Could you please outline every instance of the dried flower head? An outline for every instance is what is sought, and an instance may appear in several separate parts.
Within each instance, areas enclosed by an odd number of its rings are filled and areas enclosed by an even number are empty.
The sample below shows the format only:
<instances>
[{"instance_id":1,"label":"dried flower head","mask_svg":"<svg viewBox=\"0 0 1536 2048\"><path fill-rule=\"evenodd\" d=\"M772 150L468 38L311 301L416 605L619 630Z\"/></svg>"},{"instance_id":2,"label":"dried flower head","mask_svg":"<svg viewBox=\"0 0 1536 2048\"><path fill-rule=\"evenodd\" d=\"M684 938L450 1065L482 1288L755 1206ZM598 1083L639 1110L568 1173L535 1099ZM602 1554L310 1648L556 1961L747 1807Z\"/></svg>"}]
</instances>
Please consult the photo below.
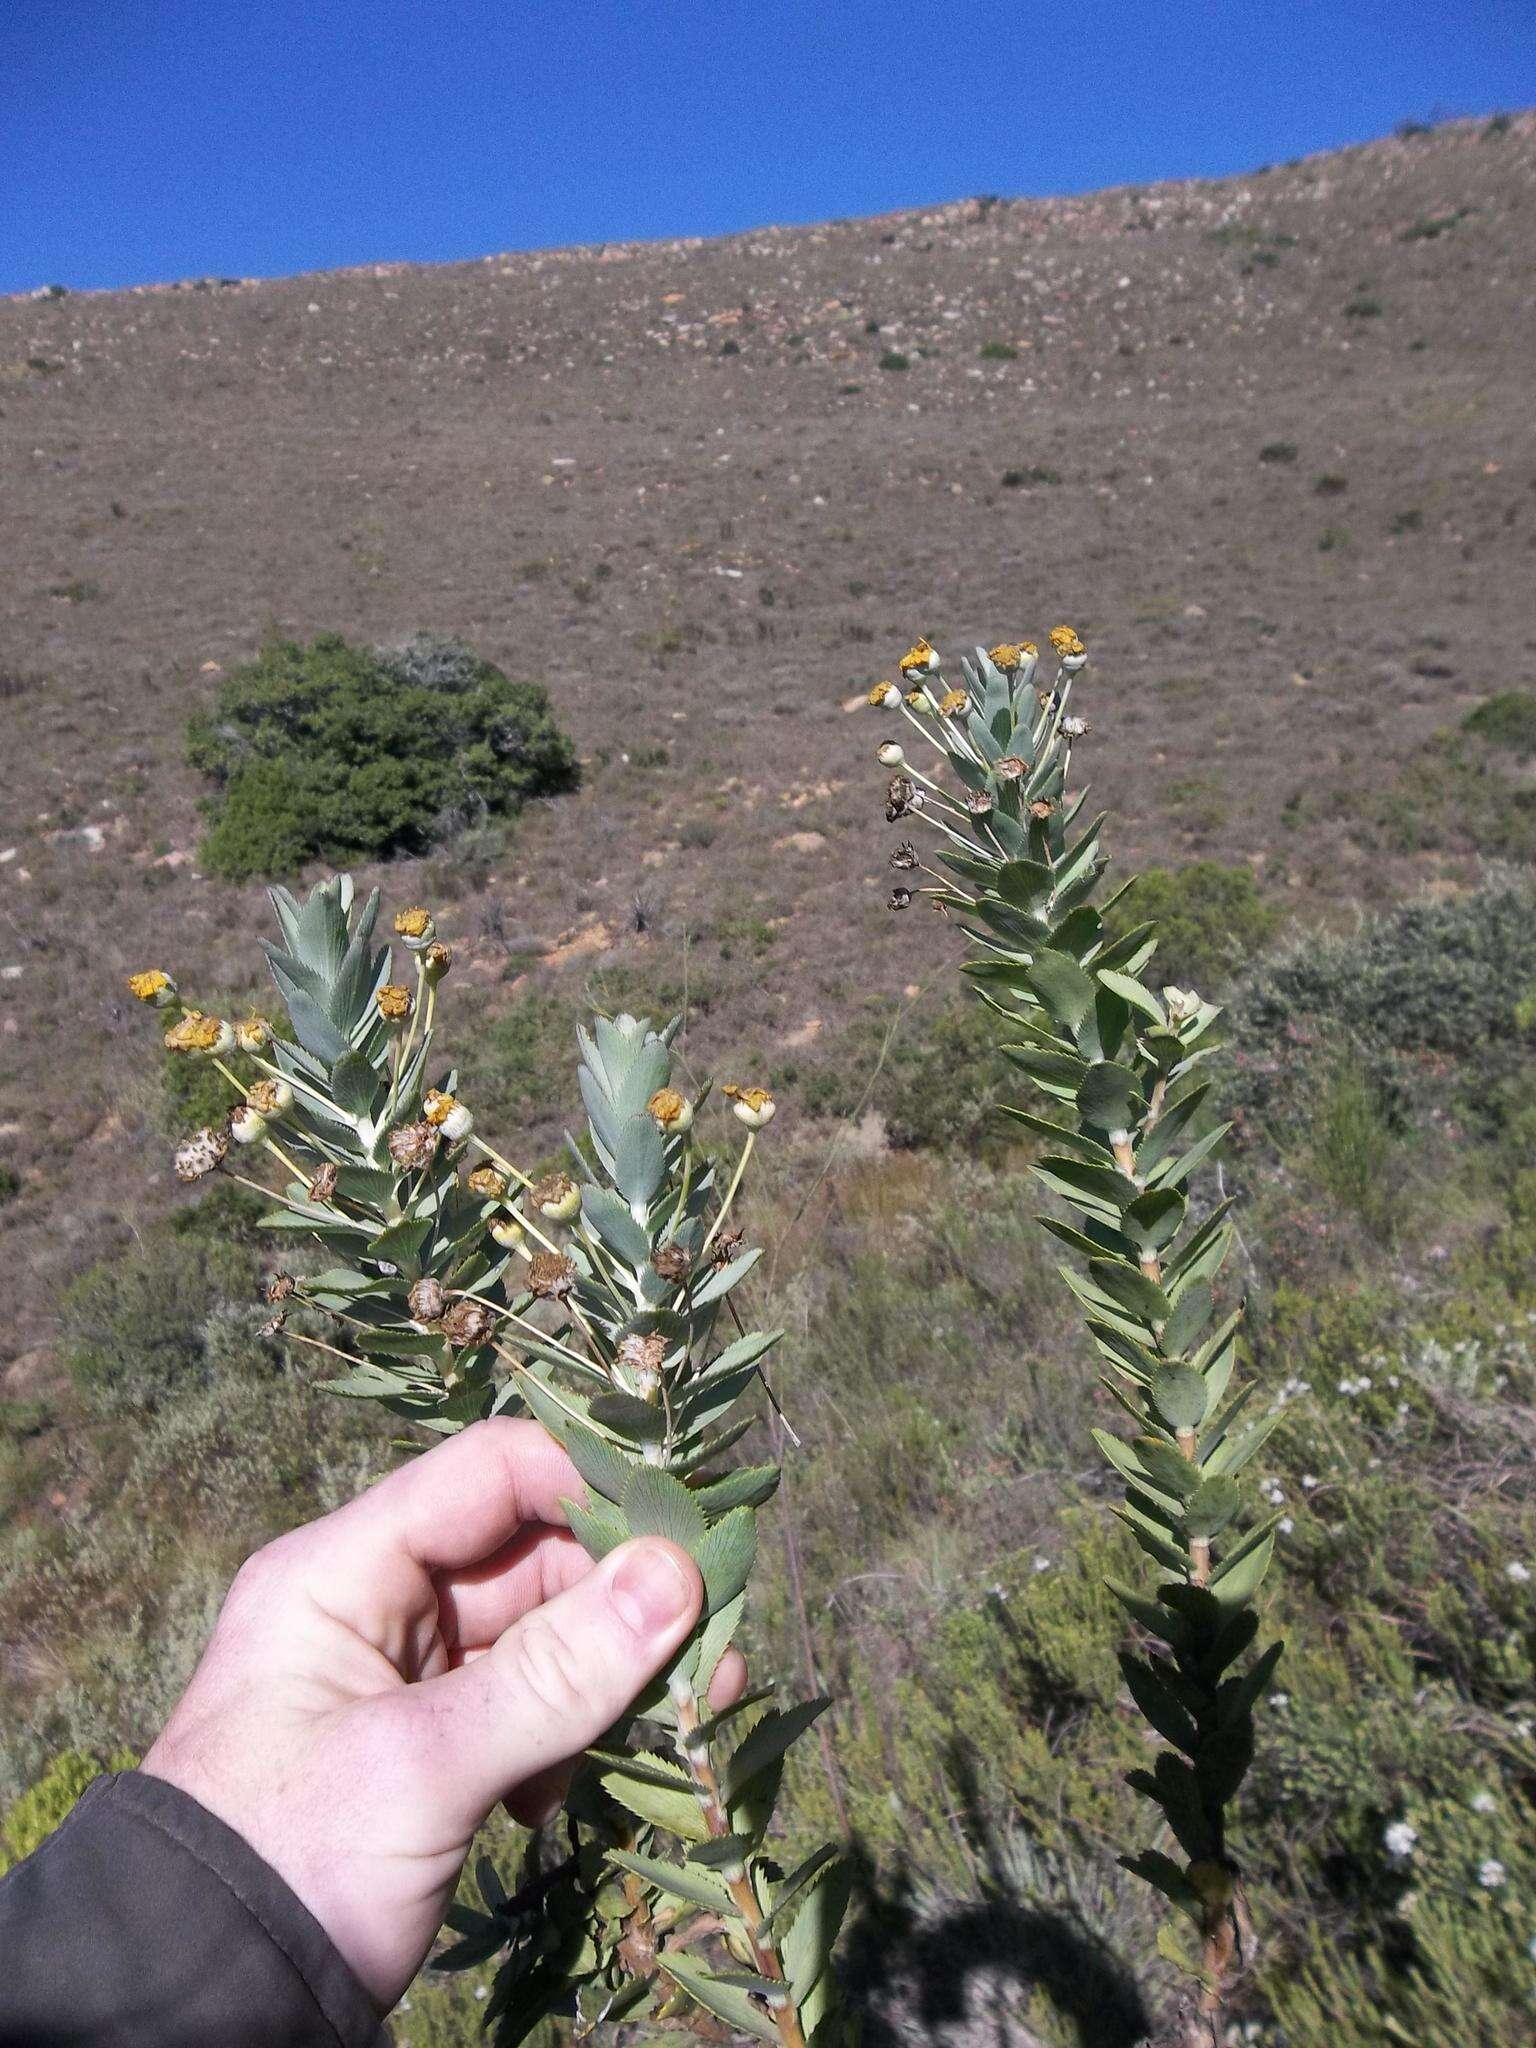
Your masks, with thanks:
<instances>
[{"instance_id":1,"label":"dried flower head","mask_svg":"<svg viewBox=\"0 0 1536 2048\"><path fill-rule=\"evenodd\" d=\"M132 995L140 1002L161 1007L167 1006L175 999L177 991L175 981L161 969L140 971L128 977L127 985Z\"/></svg>"},{"instance_id":2,"label":"dried flower head","mask_svg":"<svg viewBox=\"0 0 1536 2048\"><path fill-rule=\"evenodd\" d=\"M686 1278L692 1266L692 1258L686 1247L675 1242L671 1242L658 1248L652 1256L652 1265L659 1278L671 1283L677 1283Z\"/></svg>"},{"instance_id":3,"label":"dried flower head","mask_svg":"<svg viewBox=\"0 0 1536 2048\"><path fill-rule=\"evenodd\" d=\"M440 1281L429 1275L414 1282L407 1296L407 1308L412 1319L420 1324L433 1324L443 1315L446 1305L445 1291Z\"/></svg>"},{"instance_id":4,"label":"dried flower head","mask_svg":"<svg viewBox=\"0 0 1536 2048\"><path fill-rule=\"evenodd\" d=\"M438 940L427 946L422 956L422 965L425 978L429 984L436 984L447 974L452 965L453 956L450 948Z\"/></svg>"},{"instance_id":5,"label":"dried flower head","mask_svg":"<svg viewBox=\"0 0 1536 2048\"><path fill-rule=\"evenodd\" d=\"M267 1119L247 1102L236 1106L228 1113L228 1128L230 1136L237 1144L246 1145L255 1143L264 1137L268 1129Z\"/></svg>"},{"instance_id":6,"label":"dried flower head","mask_svg":"<svg viewBox=\"0 0 1536 2048\"><path fill-rule=\"evenodd\" d=\"M252 1083L247 1092L249 1107L269 1120L284 1115L293 1105L293 1092L291 1084L283 1078L268 1078Z\"/></svg>"},{"instance_id":7,"label":"dried flower head","mask_svg":"<svg viewBox=\"0 0 1536 2048\"><path fill-rule=\"evenodd\" d=\"M987 817L995 807L994 800L988 791L967 791L965 798L966 807L976 817Z\"/></svg>"},{"instance_id":8,"label":"dried flower head","mask_svg":"<svg viewBox=\"0 0 1536 2048\"><path fill-rule=\"evenodd\" d=\"M190 1183L200 1180L215 1171L222 1163L227 1155L229 1140L225 1131L205 1126L185 1139L176 1149L174 1156L174 1170L180 1180Z\"/></svg>"},{"instance_id":9,"label":"dried flower head","mask_svg":"<svg viewBox=\"0 0 1536 2048\"><path fill-rule=\"evenodd\" d=\"M931 673L939 668L940 656L925 637L919 636L910 649L900 658L899 667L904 677Z\"/></svg>"},{"instance_id":10,"label":"dried flower head","mask_svg":"<svg viewBox=\"0 0 1536 2048\"><path fill-rule=\"evenodd\" d=\"M659 1383L668 1348L665 1339L657 1333L640 1334L630 1333L621 1339L617 1348L617 1362L633 1375L639 1389L644 1393L653 1390Z\"/></svg>"},{"instance_id":11,"label":"dried flower head","mask_svg":"<svg viewBox=\"0 0 1536 2048\"><path fill-rule=\"evenodd\" d=\"M1066 625L1060 625L1051 630L1049 637L1052 646L1059 657L1082 656L1086 651L1084 645L1074 628Z\"/></svg>"},{"instance_id":12,"label":"dried flower head","mask_svg":"<svg viewBox=\"0 0 1536 2048\"><path fill-rule=\"evenodd\" d=\"M494 1336L497 1319L493 1310L481 1302L461 1298L456 1300L441 1318L440 1328L451 1345L460 1349L485 1344Z\"/></svg>"},{"instance_id":13,"label":"dried flower head","mask_svg":"<svg viewBox=\"0 0 1536 2048\"><path fill-rule=\"evenodd\" d=\"M1023 658L1023 651L1020 645L1013 643L1000 643L989 651L989 659L995 667L1004 673L1011 673L1019 668Z\"/></svg>"},{"instance_id":14,"label":"dried flower head","mask_svg":"<svg viewBox=\"0 0 1536 2048\"><path fill-rule=\"evenodd\" d=\"M569 1258L559 1252L541 1251L534 1254L530 1262L527 1280L530 1291L537 1297L561 1301L571 1293L576 1277L576 1268Z\"/></svg>"},{"instance_id":15,"label":"dried flower head","mask_svg":"<svg viewBox=\"0 0 1536 2048\"><path fill-rule=\"evenodd\" d=\"M1007 782L1017 781L1029 773L1030 765L1024 758L1014 754L1009 754L998 759L994 765L994 772L999 780Z\"/></svg>"},{"instance_id":16,"label":"dried flower head","mask_svg":"<svg viewBox=\"0 0 1536 2048\"><path fill-rule=\"evenodd\" d=\"M663 1131L669 1134L684 1134L692 1125L694 1113L692 1104L677 1090L667 1087L654 1092L647 1104L647 1111Z\"/></svg>"},{"instance_id":17,"label":"dried flower head","mask_svg":"<svg viewBox=\"0 0 1536 2048\"><path fill-rule=\"evenodd\" d=\"M412 990L403 984L385 983L377 991L377 1006L384 1019L391 1024L403 1023L409 1019L414 1006L414 996Z\"/></svg>"},{"instance_id":18,"label":"dried flower head","mask_svg":"<svg viewBox=\"0 0 1536 2048\"><path fill-rule=\"evenodd\" d=\"M732 1101L734 1115L750 1129L755 1131L766 1125L776 1113L776 1103L770 1092L758 1086L742 1087L736 1084L726 1084L721 1092Z\"/></svg>"},{"instance_id":19,"label":"dried flower head","mask_svg":"<svg viewBox=\"0 0 1536 2048\"><path fill-rule=\"evenodd\" d=\"M406 908L396 914L393 921L395 933L401 937L410 950L421 950L428 946L435 936L435 921L427 909L417 906Z\"/></svg>"},{"instance_id":20,"label":"dried flower head","mask_svg":"<svg viewBox=\"0 0 1536 2048\"><path fill-rule=\"evenodd\" d=\"M1042 821L1052 816L1057 807L1056 802L1052 799L1040 798L1031 802L1028 807L1030 816L1035 819Z\"/></svg>"},{"instance_id":21,"label":"dried flower head","mask_svg":"<svg viewBox=\"0 0 1536 2048\"><path fill-rule=\"evenodd\" d=\"M889 866L899 870L908 871L916 869L919 865L918 856L911 841L902 841L889 857Z\"/></svg>"},{"instance_id":22,"label":"dried flower head","mask_svg":"<svg viewBox=\"0 0 1536 2048\"><path fill-rule=\"evenodd\" d=\"M234 1040L232 1028L223 1020L194 1010L187 1012L165 1035L164 1044L169 1051L204 1056L213 1056L232 1049Z\"/></svg>"},{"instance_id":23,"label":"dried flower head","mask_svg":"<svg viewBox=\"0 0 1536 2048\"><path fill-rule=\"evenodd\" d=\"M894 709L899 707L901 700L901 693L892 681L884 680L875 685L868 694L867 701L868 705L875 708Z\"/></svg>"},{"instance_id":24,"label":"dried flower head","mask_svg":"<svg viewBox=\"0 0 1536 2048\"><path fill-rule=\"evenodd\" d=\"M421 1170L430 1165L439 1147L439 1132L429 1123L423 1120L398 1127L391 1131L386 1142L390 1156L395 1165L405 1171Z\"/></svg>"},{"instance_id":25,"label":"dried flower head","mask_svg":"<svg viewBox=\"0 0 1536 2048\"><path fill-rule=\"evenodd\" d=\"M888 907L894 911L903 910L910 906L913 899L911 890L904 887L898 887L892 891L888 899Z\"/></svg>"},{"instance_id":26,"label":"dried flower head","mask_svg":"<svg viewBox=\"0 0 1536 2048\"><path fill-rule=\"evenodd\" d=\"M273 1036L272 1027L266 1018L254 1013L233 1023L235 1042L239 1050L248 1053L259 1052L269 1045Z\"/></svg>"},{"instance_id":27,"label":"dried flower head","mask_svg":"<svg viewBox=\"0 0 1536 2048\"><path fill-rule=\"evenodd\" d=\"M1061 730L1063 734L1070 738L1080 737L1088 733L1091 729L1087 721L1079 717L1065 717L1061 724Z\"/></svg>"},{"instance_id":28,"label":"dried flower head","mask_svg":"<svg viewBox=\"0 0 1536 2048\"><path fill-rule=\"evenodd\" d=\"M310 1182L308 1191L310 1200L318 1205L328 1204L335 1195L339 1170L335 1163L327 1162L319 1168Z\"/></svg>"},{"instance_id":29,"label":"dried flower head","mask_svg":"<svg viewBox=\"0 0 1536 2048\"><path fill-rule=\"evenodd\" d=\"M886 816L888 822L895 822L916 807L915 799L918 793L911 779L898 775L891 778L887 789Z\"/></svg>"},{"instance_id":30,"label":"dried flower head","mask_svg":"<svg viewBox=\"0 0 1536 2048\"><path fill-rule=\"evenodd\" d=\"M966 691L959 689L951 689L939 700L938 709L943 716L955 718L969 707L970 699Z\"/></svg>"},{"instance_id":31,"label":"dried flower head","mask_svg":"<svg viewBox=\"0 0 1536 2048\"><path fill-rule=\"evenodd\" d=\"M744 1237L742 1229L733 1227L722 1231L717 1235L711 1248L711 1263L718 1269L728 1266L740 1252Z\"/></svg>"},{"instance_id":32,"label":"dried flower head","mask_svg":"<svg viewBox=\"0 0 1536 2048\"><path fill-rule=\"evenodd\" d=\"M529 1198L544 1217L555 1222L568 1222L576 1216L580 1207L580 1193L574 1181L564 1172L555 1172L536 1183L530 1191Z\"/></svg>"},{"instance_id":33,"label":"dried flower head","mask_svg":"<svg viewBox=\"0 0 1536 2048\"><path fill-rule=\"evenodd\" d=\"M470 1191L486 1199L498 1200L505 1196L508 1186L507 1178L493 1167L486 1165L475 1169L468 1174L466 1184Z\"/></svg>"},{"instance_id":34,"label":"dried flower head","mask_svg":"<svg viewBox=\"0 0 1536 2048\"><path fill-rule=\"evenodd\" d=\"M271 1305L276 1305L293 1296L296 1290L296 1282L289 1274L278 1272L270 1276L265 1287L265 1299Z\"/></svg>"}]
</instances>

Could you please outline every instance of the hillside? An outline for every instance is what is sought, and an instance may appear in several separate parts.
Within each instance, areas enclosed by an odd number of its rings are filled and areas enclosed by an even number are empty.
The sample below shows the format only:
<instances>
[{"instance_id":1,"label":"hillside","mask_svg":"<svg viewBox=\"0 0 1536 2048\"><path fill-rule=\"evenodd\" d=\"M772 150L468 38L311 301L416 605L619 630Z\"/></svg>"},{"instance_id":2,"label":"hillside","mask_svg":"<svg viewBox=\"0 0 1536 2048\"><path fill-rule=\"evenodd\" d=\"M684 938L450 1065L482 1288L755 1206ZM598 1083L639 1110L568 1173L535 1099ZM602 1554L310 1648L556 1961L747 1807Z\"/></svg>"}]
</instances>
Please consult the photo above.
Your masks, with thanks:
<instances>
[{"instance_id":1,"label":"hillside","mask_svg":"<svg viewBox=\"0 0 1536 2048\"><path fill-rule=\"evenodd\" d=\"M1122 860L1248 860L1280 904L1338 901L1464 867L1469 843L1361 847L1348 819L1421 761L1430 736L1494 690L1535 682L1536 432L1529 343L1536 293L1536 119L1403 136L1235 179L1031 202L974 201L914 214L723 239L490 257L478 263L0 303L0 664L10 764L3 806L5 1154L20 1184L0 1214L9 1272L26 1276L0 1340L23 1357L16 1389L44 1374L58 1287L114 1241L167 1174L120 978L170 951L203 988L247 982L261 895L197 875L198 790L179 745L184 716L270 626L386 640L424 626L463 635L509 670L545 680L588 765L582 793L527 818L505 863L394 882L400 896L448 891L478 1014L617 963L680 980L685 931L704 1045L828 1046L869 1001L928 980L942 958L925 926L888 918L869 724L847 708L920 628L946 645L1073 620L1093 647L1094 775L1138 795L1115 835Z\"/></svg>"}]
</instances>

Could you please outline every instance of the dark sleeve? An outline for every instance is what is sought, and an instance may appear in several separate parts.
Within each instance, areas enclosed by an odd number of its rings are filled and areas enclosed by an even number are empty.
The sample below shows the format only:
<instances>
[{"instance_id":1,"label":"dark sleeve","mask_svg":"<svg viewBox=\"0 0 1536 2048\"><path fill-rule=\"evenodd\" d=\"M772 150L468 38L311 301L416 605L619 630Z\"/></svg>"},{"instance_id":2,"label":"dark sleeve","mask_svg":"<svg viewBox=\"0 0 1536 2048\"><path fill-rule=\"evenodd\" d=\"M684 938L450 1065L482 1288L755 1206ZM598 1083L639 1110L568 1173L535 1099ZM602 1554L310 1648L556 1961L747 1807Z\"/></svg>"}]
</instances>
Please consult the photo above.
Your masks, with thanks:
<instances>
[{"instance_id":1,"label":"dark sleeve","mask_svg":"<svg viewBox=\"0 0 1536 2048\"><path fill-rule=\"evenodd\" d=\"M338 2048L380 2048L385 2041L375 2010L321 1927L281 1879L240 1837L185 1793L154 1777L125 1772L93 1781L63 1825L0 1883L0 2048Z\"/></svg>"}]
</instances>

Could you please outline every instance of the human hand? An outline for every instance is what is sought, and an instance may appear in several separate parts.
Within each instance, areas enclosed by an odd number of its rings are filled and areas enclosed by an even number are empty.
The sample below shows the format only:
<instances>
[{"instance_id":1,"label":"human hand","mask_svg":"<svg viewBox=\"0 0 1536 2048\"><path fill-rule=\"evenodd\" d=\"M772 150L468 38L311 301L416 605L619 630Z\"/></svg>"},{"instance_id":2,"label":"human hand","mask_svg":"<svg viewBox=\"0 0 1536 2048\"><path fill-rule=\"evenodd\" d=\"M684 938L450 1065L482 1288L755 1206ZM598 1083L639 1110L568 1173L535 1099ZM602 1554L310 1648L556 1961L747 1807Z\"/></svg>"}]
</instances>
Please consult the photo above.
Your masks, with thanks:
<instances>
[{"instance_id":1,"label":"human hand","mask_svg":"<svg viewBox=\"0 0 1536 2048\"><path fill-rule=\"evenodd\" d=\"M628 1542L595 1566L565 1526L560 1497L583 1498L582 1482L563 1451L533 1422L498 1418L477 1423L393 1473L339 1511L287 1534L253 1555L236 1576L203 1659L142 1768L185 1791L241 1835L275 1869L320 1923L381 2011L392 2005L420 1967L449 1905L474 1832L500 1800L530 1826L550 1818L564 1797L572 1760L610 1726L685 1641L702 1605L698 1569L682 1549L655 1538ZM740 1694L745 1670L737 1653L727 1653L710 1691L717 1706Z\"/></svg>"}]
</instances>

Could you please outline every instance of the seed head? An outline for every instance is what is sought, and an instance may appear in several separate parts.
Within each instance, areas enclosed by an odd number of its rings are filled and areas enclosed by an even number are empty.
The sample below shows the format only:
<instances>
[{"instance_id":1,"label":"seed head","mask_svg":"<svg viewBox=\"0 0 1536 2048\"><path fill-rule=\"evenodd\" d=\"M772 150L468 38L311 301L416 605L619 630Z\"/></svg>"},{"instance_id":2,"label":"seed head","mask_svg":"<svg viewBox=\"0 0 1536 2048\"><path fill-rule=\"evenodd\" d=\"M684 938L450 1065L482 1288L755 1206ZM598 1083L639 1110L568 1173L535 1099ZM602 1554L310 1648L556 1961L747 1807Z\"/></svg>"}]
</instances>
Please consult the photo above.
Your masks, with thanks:
<instances>
[{"instance_id":1,"label":"seed head","mask_svg":"<svg viewBox=\"0 0 1536 2048\"><path fill-rule=\"evenodd\" d=\"M269 1120L282 1116L293 1106L293 1091L290 1083L284 1078L266 1078L253 1083L248 1090L247 1099L250 1107Z\"/></svg>"},{"instance_id":2,"label":"seed head","mask_svg":"<svg viewBox=\"0 0 1536 2048\"><path fill-rule=\"evenodd\" d=\"M916 869L919 863L915 848L911 841L902 841L889 857L889 865L897 870L910 871Z\"/></svg>"},{"instance_id":3,"label":"seed head","mask_svg":"<svg viewBox=\"0 0 1536 2048\"><path fill-rule=\"evenodd\" d=\"M541 1251L534 1254L529 1266L528 1285L534 1295L543 1299L563 1300L571 1293L576 1277L576 1268L569 1258L559 1252Z\"/></svg>"},{"instance_id":4,"label":"seed head","mask_svg":"<svg viewBox=\"0 0 1536 2048\"><path fill-rule=\"evenodd\" d=\"M711 1249L712 1264L719 1270L731 1263L740 1251L744 1235L740 1228L730 1228L718 1234Z\"/></svg>"},{"instance_id":5,"label":"seed head","mask_svg":"<svg viewBox=\"0 0 1536 2048\"><path fill-rule=\"evenodd\" d=\"M888 901L888 907L894 911L903 910L910 906L912 899L912 892L904 887L898 887L892 891Z\"/></svg>"},{"instance_id":6,"label":"seed head","mask_svg":"<svg viewBox=\"0 0 1536 2048\"><path fill-rule=\"evenodd\" d=\"M431 913L423 907L411 907L396 913L393 922L395 931L411 951L420 951L429 946L435 937L436 927Z\"/></svg>"},{"instance_id":7,"label":"seed head","mask_svg":"<svg viewBox=\"0 0 1536 2048\"><path fill-rule=\"evenodd\" d=\"M451 969L453 956L450 948L440 942L435 942L427 946L422 956L423 973L428 984L437 984Z\"/></svg>"},{"instance_id":8,"label":"seed head","mask_svg":"<svg viewBox=\"0 0 1536 2048\"><path fill-rule=\"evenodd\" d=\"M386 1142L392 1162L404 1171L422 1170L431 1164L439 1145L439 1133L430 1123L422 1120L397 1127L391 1131Z\"/></svg>"},{"instance_id":9,"label":"seed head","mask_svg":"<svg viewBox=\"0 0 1536 2048\"><path fill-rule=\"evenodd\" d=\"M877 751L877 758L880 764L888 768L897 768L903 765L905 758L903 747L899 743L889 742L881 745Z\"/></svg>"},{"instance_id":10,"label":"seed head","mask_svg":"<svg viewBox=\"0 0 1536 2048\"><path fill-rule=\"evenodd\" d=\"M1031 802L1028 807L1031 817L1037 820L1042 821L1050 817L1055 811L1057 807L1054 800L1041 798Z\"/></svg>"},{"instance_id":11,"label":"seed head","mask_svg":"<svg viewBox=\"0 0 1536 2048\"><path fill-rule=\"evenodd\" d=\"M334 1162L327 1162L318 1169L309 1185L308 1192L311 1201L322 1206L330 1203L336 1191L339 1170Z\"/></svg>"},{"instance_id":12,"label":"seed head","mask_svg":"<svg viewBox=\"0 0 1536 2048\"><path fill-rule=\"evenodd\" d=\"M987 817L995 807L993 798L986 790L967 792L965 800L967 808L976 817Z\"/></svg>"},{"instance_id":13,"label":"seed head","mask_svg":"<svg viewBox=\"0 0 1536 2048\"><path fill-rule=\"evenodd\" d=\"M755 1131L765 1126L776 1113L776 1103L770 1092L758 1086L743 1087L728 1083L721 1092L733 1102L733 1113L748 1128Z\"/></svg>"},{"instance_id":14,"label":"seed head","mask_svg":"<svg viewBox=\"0 0 1536 2048\"><path fill-rule=\"evenodd\" d=\"M390 1024L400 1024L408 1021L414 1006L414 996L410 988L401 984L387 983L380 986L376 999L381 1016Z\"/></svg>"},{"instance_id":15,"label":"seed head","mask_svg":"<svg viewBox=\"0 0 1536 2048\"><path fill-rule=\"evenodd\" d=\"M617 1348L617 1362L632 1373L642 1391L650 1392L658 1385L667 1351L666 1339L655 1333L644 1334L630 1333L621 1339Z\"/></svg>"},{"instance_id":16,"label":"seed head","mask_svg":"<svg viewBox=\"0 0 1536 2048\"><path fill-rule=\"evenodd\" d=\"M1001 757L994 765L994 772L999 780L1009 782L1016 781L1029 773L1030 763L1020 756L1011 754Z\"/></svg>"},{"instance_id":17,"label":"seed head","mask_svg":"<svg viewBox=\"0 0 1536 2048\"><path fill-rule=\"evenodd\" d=\"M938 707L940 713L944 716L951 718L957 717L969 707L970 699L966 691L958 689L951 689L940 699Z\"/></svg>"},{"instance_id":18,"label":"seed head","mask_svg":"<svg viewBox=\"0 0 1536 2048\"><path fill-rule=\"evenodd\" d=\"M887 822L895 822L919 806L915 800L920 794L911 780L905 776L897 775L890 780L887 790L886 813Z\"/></svg>"},{"instance_id":19,"label":"seed head","mask_svg":"<svg viewBox=\"0 0 1536 2048\"><path fill-rule=\"evenodd\" d=\"M683 1134L691 1127L694 1114L692 1104L676 1090L668 1087L656 1091L647 1102L647 1111L664 1133L671 1134Z\"/></svg>"},{"instance_id":20,"label":"seed head","mask_svg":"<svg viewBox=\"0 0 1536 2048\"><path fill-rule=\"evenodd\" d=\"M498 1200L505 1196L508 1186L507 1178L491 1166L482 1166L472 1171L467 1177L467 1185L470 1191L486 1199Z\"/></svg>"},{"instance_id":21,"label":"seed head","mask_svg":"<svg viewBox=\"0 0 1536 2048\"><path fill-rule=\"evenodd\" d=\"M272 1275L266 1283L265 1298L269 1305L276 1305L293 1296L296 1290L296 1284L292 1276L279 1272Z\"/></svg>"},{"instance_id":22,"label":"seed head","mask_svg":"<svg viewBox=\"0 0 1536 2048\"><path fill-rule=\"evenodd\" d=\"M451 1345L461 1349L484 1344L495 1334L496 1318L494 1311L481 1302L460 1298L442 1316L440 1327Z\"/></svg>"},{"instance_id":23,"label":"seed head","mask_svg":"<svg viewBox=\"0 0 1536 2048\"><path fill-rule=\"evenodd\" d=\"M1089 732L1091 728L1087 721L1079 717L1067 717L1062 720L1061 727L1062 733L1070 738L1081 737Z\"/></svg>"},{"instance_id":24,"label":"seed head","mask_svg":"<svg viewBox=\"0 0 1536 2048\"><path fill-rule=\"evenodd\" d=\"M907 678L934 672L940 666L940 655L924 637L919 636L907 653L902 656L899 665L902 675Z\"/></svg>"},{"instance_id":25,"label":"seed head","mask_svg":"<svg viewBox=\"0 0 1536 2048\"><path fill-rule=\"evenodd\" d=\"M227 1155L229 1140L225 1131L205 1126L191 1135L178 1146L174 1155L174 1169L178 1179L188 1183L196 1182L215 1171L222 1163Z\"/></svg>"},{"instance_id":26,"label":"seed head","mask_svg":"<svg viewBox=\"0 0 1536 2048\"><path fill-rule=\"evenodd\" d=\"M661 1279L675 1284L686 1278L692 1266L692 1257L685 1247L675 1242L671 1242L657 1249L652 1258L653 1269Z\"/></svg>"},{"instance_id":27,"label":"seed head","mask_svg":"<svg viewBox=\"0 0 1536 2048\"><path fill-rule=\"evenodd\" d=\"M530 1198L541 1214L549 1220L557 1222L570 1222L580 1210L580 1193L574 1181L563 1172L556 1172L537 1183L530 1191Z\"/></svg>"},{"instance_id":28,"label":"seed head","mask_svg":"<svg viewBox=\"0 0 1536 2048\"><path fill-rule=\"evenodd\" d=\"M441 1282L434 1277L426 1276L416 1281L410 1289L407 1298L407 1308L412 1319L420 1325L435 1323L444 1313L447 1299Z\"/></svg>"},{"instance_id":29,"label":"seed head","mask_svg":"<svg viewBox=\"0 0 1536 2048\"><path fill-rule=\"evenodd\" d=\"M139 972L128 977L127 985L132 995L140 1002L159 1007L165 1007L175 1000L177 992L174 980L162 970L152 969Z\"/></svg>"}]
</instances>

